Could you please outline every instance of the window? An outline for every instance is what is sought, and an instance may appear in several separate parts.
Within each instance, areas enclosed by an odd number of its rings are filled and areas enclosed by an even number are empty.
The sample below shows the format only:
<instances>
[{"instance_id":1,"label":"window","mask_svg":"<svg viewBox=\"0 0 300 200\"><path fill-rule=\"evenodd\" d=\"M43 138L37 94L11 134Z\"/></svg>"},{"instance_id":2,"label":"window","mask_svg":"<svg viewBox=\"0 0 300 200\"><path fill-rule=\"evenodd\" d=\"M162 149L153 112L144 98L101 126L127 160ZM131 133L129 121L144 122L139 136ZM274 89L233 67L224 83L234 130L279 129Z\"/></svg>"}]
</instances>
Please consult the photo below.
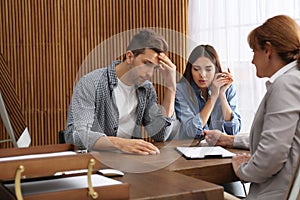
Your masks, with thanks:
<instances>
[{"instance_id":1,"label":"window","mask_svg":"<svg viewBox=\"0 0 300 200\"><path fill-rule=\"evenodd\" d=\"M286 14L300 22L300 0L242 0L189 0L189 28L188 32L189 36L189 54L194 47L200 44L209 44L215 47L220 57L223 70L230 69L234 76L239 103L239 108L242 118L242 128L241 132L249 132L255 112L265 92L265 83L266 79L260 79L256 77L256 72L255 67L251 62L253 54L247 43L247 37L250 31L263 23L266 19L279 14Z\"/></svg>"}]
</instances>

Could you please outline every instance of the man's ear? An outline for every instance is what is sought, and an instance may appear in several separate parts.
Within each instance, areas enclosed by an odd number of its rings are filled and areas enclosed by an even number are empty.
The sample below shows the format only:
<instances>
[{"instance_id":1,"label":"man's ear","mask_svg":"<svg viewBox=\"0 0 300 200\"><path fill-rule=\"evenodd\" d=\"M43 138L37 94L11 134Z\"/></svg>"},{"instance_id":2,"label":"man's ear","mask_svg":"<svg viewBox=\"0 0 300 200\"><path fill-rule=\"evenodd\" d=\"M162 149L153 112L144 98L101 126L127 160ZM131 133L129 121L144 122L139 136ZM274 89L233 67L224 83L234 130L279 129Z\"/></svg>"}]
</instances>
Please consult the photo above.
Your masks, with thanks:
<instances>
[{"instance_id":1,"label":"man's ear","mask_svg":"<svg viewBox=\"0 0 300 200\"><path fill-rule=\"evenodd\" d=\"M125 53L126 59L127 60L125 60L127 64L131 64L132 60L133 62L134 56L134 55L132 51L128 51Z\"/></svg>"}]
</instances>

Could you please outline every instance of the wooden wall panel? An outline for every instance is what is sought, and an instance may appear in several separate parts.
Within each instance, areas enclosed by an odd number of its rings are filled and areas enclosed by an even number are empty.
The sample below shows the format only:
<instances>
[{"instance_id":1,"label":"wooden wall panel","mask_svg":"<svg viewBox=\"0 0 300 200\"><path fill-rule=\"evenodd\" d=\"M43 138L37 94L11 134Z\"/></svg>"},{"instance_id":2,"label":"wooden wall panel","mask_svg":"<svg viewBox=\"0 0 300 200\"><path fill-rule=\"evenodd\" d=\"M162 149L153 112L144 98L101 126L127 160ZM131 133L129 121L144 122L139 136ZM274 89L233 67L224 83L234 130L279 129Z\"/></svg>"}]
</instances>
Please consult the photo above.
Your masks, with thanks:
<instances>
[{"instance_id":1,"label":"wooden wall panel","mask_svg":"<svg viewBox=\"0 0 300 200\"><path fill-rule=\"evenodd\" d=\"M64 129L66 121L68 108L71 98L73 88L77 78L94 69L106 65L116 58L121 56L132 36L141 28L150 27L164 35L171 48L169 55L178 68L178 72L182 73L186 60L186 52L187 16L188 0L52 0L28 0L24 1L16 0L1 0L0 5L0 53L3 54L8 64L10 74L20 101L25 120L32 138L32 145L57 144L57 134L59 130ZM0 119L0 140L6 138L7 134ZM163 98L163 87L156 83L159 99ZM162 79L157 73L154 78L154 83ZM11 144L0 144L2 148L11 146Z\"/></svg>"}]
</instances>

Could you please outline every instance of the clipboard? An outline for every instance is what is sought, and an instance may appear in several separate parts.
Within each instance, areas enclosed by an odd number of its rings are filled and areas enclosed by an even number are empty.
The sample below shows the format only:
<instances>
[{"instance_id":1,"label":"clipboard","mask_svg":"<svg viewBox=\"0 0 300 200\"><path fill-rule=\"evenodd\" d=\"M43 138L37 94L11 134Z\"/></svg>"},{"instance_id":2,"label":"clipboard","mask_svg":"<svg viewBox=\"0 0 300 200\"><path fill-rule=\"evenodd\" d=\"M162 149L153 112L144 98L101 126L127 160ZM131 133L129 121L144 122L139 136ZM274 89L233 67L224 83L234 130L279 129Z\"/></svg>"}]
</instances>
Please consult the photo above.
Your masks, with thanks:
<instances>
[{"instance_id":1,"label":"clipboard","mask_svg":"<svg viewBox=\"0 0 300 200\"><path fill-rule=\"evenodd\" d=\"M176 150L181 154L187 159L197 159L216 158L230 158L234 156L236 154L227 150L220 146L206 147L206 146L204 147L176 147Z\"/></svg>"}]
</instances>

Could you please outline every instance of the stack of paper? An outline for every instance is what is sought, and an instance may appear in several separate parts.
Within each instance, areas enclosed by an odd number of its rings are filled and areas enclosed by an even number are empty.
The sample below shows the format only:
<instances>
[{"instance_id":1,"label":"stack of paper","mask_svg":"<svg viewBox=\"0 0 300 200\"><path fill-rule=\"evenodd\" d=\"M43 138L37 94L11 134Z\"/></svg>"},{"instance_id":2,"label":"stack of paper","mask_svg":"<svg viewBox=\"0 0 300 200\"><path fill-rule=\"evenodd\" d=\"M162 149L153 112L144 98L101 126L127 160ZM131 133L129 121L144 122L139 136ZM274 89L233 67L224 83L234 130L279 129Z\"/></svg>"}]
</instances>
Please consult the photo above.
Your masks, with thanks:
<instances>
[{"instance_id":1,"label":"stack of paper","mask_svg":"<svg viewBox=\"0 0 300 200\"><path fill-rule=\"evenodd\" d=\"M212 147L176 147L177 151L182 154L185 158L190 159L194 159L213 158L226 158L234 156L235 154L219 146L216 146Z\"/></svg>"}]
</instances>

